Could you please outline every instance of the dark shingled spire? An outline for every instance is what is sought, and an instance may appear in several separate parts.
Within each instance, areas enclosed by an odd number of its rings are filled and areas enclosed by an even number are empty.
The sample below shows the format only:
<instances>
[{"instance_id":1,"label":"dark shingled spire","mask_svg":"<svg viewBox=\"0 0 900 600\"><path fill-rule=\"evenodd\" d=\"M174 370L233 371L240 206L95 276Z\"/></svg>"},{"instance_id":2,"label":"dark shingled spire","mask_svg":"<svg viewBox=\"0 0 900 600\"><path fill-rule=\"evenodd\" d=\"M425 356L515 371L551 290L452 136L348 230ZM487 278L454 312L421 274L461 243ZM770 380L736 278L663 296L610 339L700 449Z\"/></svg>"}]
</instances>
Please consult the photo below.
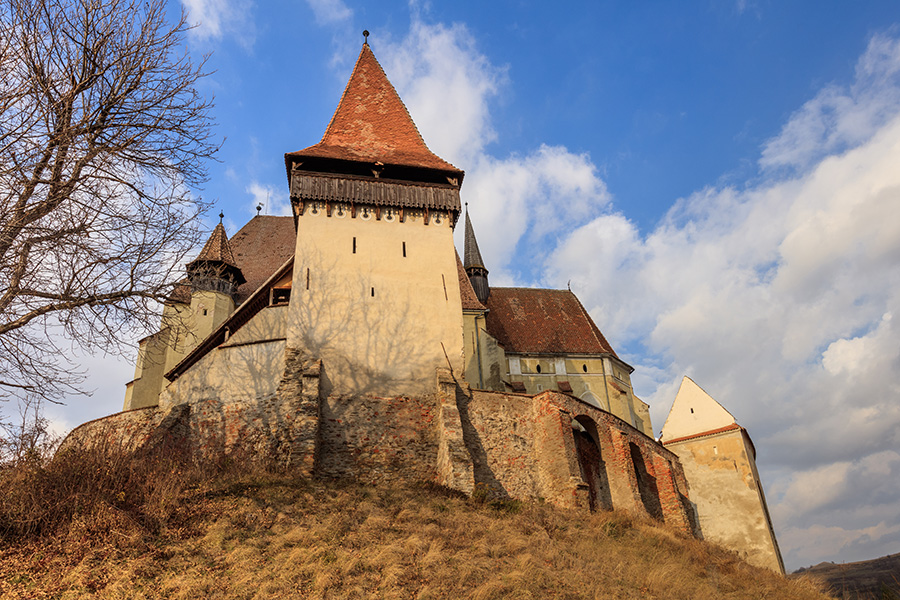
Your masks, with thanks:
<instances>
[{"instance_id":1,"label":"dark shingled spire","mask_svg":"<svg viewBox=\"0 0 900 600\"><path fill-rule=\"evenodd\" d=\"M205 290L221 292L233 295L237 287L246 281L236 261L228 240L224 227L220 221L215 228L197 258L187 265L188 278L194 290Z\"/></svg>"},{"instance_id":2,"label":"dark shingled spire","mask_svg":"<svg viewBox=\"0 0 900 600\"><path fill-rule=\"evenodd\" d=\"M490 294L490 288L488 284L488 271L485 267L477 243L469 215L466 208L465 226L464 267L477 297L481 303L485 303Z\"/></svg>"}]
</instances>

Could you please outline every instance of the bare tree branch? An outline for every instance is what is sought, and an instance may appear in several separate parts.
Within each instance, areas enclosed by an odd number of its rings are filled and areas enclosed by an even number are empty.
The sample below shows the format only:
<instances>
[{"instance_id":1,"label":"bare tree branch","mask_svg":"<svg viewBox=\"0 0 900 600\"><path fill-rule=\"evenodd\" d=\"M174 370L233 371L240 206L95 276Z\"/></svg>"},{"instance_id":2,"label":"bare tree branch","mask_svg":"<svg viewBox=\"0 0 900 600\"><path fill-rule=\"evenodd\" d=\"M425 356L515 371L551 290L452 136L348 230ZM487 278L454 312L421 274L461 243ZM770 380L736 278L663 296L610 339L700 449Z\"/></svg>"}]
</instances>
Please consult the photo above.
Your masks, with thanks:
<instances>
[{"instance_id":1,"label":"bare tree branch","mask_svg":"<svg viewBox=\"0 0 900 600\"><path fill-rule=\"evenodd\" d=\"M0 0L0 398L32 393L49 399L78 390L81 374L72 370L59 343L75 344L88 351L114 352L158 318L157 307L170 296L186 252L198 244L198 216L206 206L193 192L207 180L206 164L219 148L212 134L211 103L196 89L205 65L193 63L184 46L187 26L183 12L168 20L165 0Z\"/></svg>"}]
</instances>

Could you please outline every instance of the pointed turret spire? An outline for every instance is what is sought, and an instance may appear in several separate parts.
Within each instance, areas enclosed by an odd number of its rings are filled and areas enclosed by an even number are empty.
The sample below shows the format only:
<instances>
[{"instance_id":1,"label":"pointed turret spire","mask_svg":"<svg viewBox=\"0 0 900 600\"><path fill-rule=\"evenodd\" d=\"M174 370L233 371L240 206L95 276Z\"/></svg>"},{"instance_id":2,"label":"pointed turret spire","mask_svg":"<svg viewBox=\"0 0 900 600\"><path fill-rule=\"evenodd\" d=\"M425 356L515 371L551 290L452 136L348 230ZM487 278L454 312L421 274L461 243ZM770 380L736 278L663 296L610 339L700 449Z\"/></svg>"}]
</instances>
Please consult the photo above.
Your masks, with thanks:
<instances>
[{"instance_id":1,"label":"pointed turret spire","mask_svg":"<svg viewBox=\"0 0 900 600\"><path fill-rule=\"evenodd\" d=\"M391 84L366 41L363 45L352 74L337 108L320 142L301 151L286 154L286 162L289 169L292 161L301 161L305 158L321 158L440 170L461 183L463 172L430 151L392 84Z\"/></svg>"},{"instance_id":2,"label":"pointed turret spire","mask_svg":"<svg viewBox=\"0 0 900 600\"><path fill-rule=\"evenodd\" d=\"M488 271L484 265L477 242L468 212L466 202L465 227L464 252L464 267L477 297L481 303L485 303L490 295L490 288L488 282Z\"/></svg>"},{"instance_id":3,"label":"pointed turret spire","mask_svg":"<svg viewBox=\"0 0 900 600\"><path fill-rule=\"evenodd\" d=\"M197 258L187 265L188 277L194 290L205 290L221 292L233 295L237 288L246 281L241 271L237 264L220 217L220 221L216 226Z\"/></svg>"}]
</instances>

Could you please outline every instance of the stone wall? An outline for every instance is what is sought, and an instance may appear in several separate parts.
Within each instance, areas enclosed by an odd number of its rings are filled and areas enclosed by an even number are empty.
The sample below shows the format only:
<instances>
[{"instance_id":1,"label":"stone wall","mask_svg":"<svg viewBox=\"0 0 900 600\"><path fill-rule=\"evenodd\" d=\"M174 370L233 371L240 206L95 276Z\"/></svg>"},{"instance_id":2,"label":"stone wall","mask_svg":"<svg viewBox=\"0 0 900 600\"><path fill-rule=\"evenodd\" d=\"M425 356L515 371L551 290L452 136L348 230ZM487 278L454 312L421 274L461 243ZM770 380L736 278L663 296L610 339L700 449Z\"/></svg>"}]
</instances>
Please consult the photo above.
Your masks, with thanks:
<instances>
[{"instance_id":1,"label":"stone wall","mask_svg":"<svg viewBox=\"0 0 900 600\"><path fill-rule=\"evenodd\" d=\"M496 496L544 500L560 506L594 509L617 508L651 516L687 531L697 531L688 495L687 481L676 456L639 430L613 415L571 396L549 391L533 397L524 395L476 390L462 396L459 409L466 443L473 463L475 483Z\"/></svg>"},{"instance_id":2,"label":"stone wall","mask_svg":"<svg viewBox=\"0 0 900 600\"><path fill-rule=\"evenodd\" d=\"M107 446L115 442L128 452L145 448L163 440L176 444L191 453L196 460L215 464L231 455L278 464L311 473L317 444L320 387L319 380L321 364L289 349L282 358L284 366L281 378L275 378L274 391L240 397L215 395L215 388L199 387L195 397L186 396L188 388L180 390L179 396L170 395L166 405L123 412L85 423L71 432L64 442L64 447L84 447ZM181 402L172 402L177 397Z\"/></svg>"},{"instance_id":3,"label":"stone wall","mask_svg":"<svg viewBox=\"0 0 900 600\"><path fill-rule=\"evenodd\" d=\"M755 464L752 448L744 429L736 429L674 443L667 447L677 454L692 484L692 499L696 504L700 527L704 538L736 550L747 562L784 574L783 563L769 516L762 487Z\"/></svg>"},{"instance_id":4,"label":"stone wall","mask_svg":"<svg viewBox=\"0 0 900 600\"><path fill-rule=\"evenodd\" d=\"M117 414L82 426L66 441L96 443L116 436L129 448L148 446L163 438L184 443L200 461L218 461L232 454L271 461L304 473L376 483L391 481L433 481L467 493L480 492L494 497L541 500L566 508L595 510L615 508L647 515L687 531L696 531L685 478L677 456L620 418L569 395L549 391L533 396L470 389L448 369L438 369L430 395L389 397L329 395L328 375L322 363L293 348L284 351L282 374L273 392L252 398L218 397L206 390L184 403Z\"/></svg>"},{"instance_id":5,"label":"stone wall","mask_svg":"<svg viewBox=\"0 0 900 600\"><path fill-rule=\"evenodd\" d=\"M347 397L333 396L323 399L320 410L319 449L316 471L320 476L357 479L369 483L403 480L410 481L433 481L436 476L438 445L436 426L437 413L434 395L426 398L396 397L387 398L360 396Z\"/></svg>"}]
</instances>

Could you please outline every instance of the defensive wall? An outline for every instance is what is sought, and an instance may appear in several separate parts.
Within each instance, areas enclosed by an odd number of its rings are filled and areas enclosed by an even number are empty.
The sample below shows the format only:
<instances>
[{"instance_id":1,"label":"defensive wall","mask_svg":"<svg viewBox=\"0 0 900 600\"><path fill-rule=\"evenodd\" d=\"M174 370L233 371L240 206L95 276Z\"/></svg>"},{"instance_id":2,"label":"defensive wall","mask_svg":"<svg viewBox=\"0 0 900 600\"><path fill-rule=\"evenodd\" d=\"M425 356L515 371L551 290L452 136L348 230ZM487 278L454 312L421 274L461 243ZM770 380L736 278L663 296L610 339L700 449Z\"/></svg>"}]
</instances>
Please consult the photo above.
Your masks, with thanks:
<instances>
[{"instance_id":1,"label":"defensive wall","mask_svg":"<svg viewBox=\"0 0 900 600\"><path fill-rule=\"evenodd\" d=\"M277 362L282 371L275 383L242 393L215 394L213 387L178 379L161 406L126 411L76 427L63 446L118 443L132 451L165 440L183 445L200 461L217 461L231 455L268 461L311 475L354 479L375 484L390 481L431 481L471 494L477 489L491 497L542 500L565 508L599 510L615 508L648 515L699 536L682 466L671 451L616 416L569 395L552 391L530 395L473 390L446 368L436 370L432 394L414 397L338 396L324 393L329 389L327 366L295 349L285 349ZM217 370L229 355L227 349L203 358L192 371Z\"/></svg>"}]
</instances>

